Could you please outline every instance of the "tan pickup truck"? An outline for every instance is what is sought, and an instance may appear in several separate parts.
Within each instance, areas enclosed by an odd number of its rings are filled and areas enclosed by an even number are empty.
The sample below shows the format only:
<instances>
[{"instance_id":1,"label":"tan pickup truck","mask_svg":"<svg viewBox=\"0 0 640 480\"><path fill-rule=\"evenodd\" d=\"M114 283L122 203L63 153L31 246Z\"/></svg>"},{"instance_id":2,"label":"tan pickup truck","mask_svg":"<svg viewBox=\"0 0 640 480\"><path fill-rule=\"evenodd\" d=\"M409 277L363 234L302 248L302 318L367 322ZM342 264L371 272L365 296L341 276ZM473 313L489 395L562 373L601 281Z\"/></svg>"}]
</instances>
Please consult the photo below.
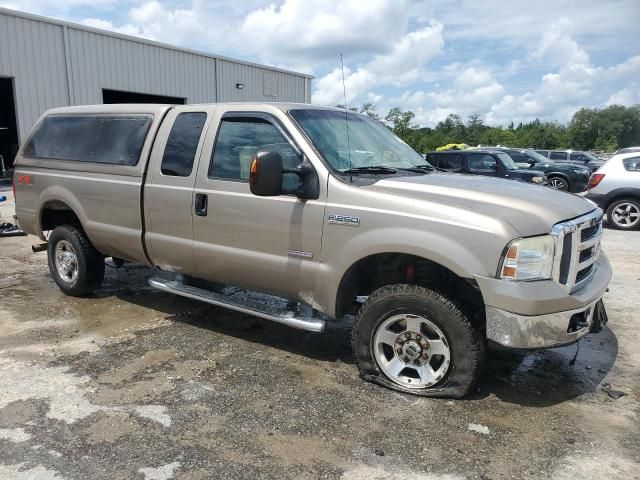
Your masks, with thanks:
<instances>
[{"instance_id":1,"label":"tan pickup truck","mask_svg":"<svg viewBox=\"0 0 640 480\"><path fill-rule=\"evenodd\" d=\"M176 274L150 279L152 287L319 333L329 321L353 321L353 351L363 378L400 391L427 396L461 397L469 392L478 377L487 346L518 349L548 348L573 343L591 331L598 331L607 317L601 300L611 277L610 265L600 250L602 211L583 198L543 187L500 179L438 172L385 126L353 112L297 104L226 104L200 105L103 105L53 109L42 117L18 154L15 171L16 213L21 228L48 241L49 268L58 286L68 295L86 295L102 285L105 257L143 264ZM240 296L224 284L247 290Z\"/></svg>"}]
</instances>

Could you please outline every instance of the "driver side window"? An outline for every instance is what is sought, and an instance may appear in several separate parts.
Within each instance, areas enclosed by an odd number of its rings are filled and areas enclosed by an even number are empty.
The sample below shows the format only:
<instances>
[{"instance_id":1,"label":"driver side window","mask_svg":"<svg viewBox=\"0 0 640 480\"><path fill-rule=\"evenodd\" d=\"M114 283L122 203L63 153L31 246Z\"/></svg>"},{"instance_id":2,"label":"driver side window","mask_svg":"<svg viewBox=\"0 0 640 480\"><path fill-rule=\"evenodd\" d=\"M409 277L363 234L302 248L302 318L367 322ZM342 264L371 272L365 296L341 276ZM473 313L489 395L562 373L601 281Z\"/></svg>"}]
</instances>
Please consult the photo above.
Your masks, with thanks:
<instances>
[{"instance_id":1,"label":"driver side window","mask_svg":"<svg viewBox=\"0 0 640 480\"><path fill-rule=\"evenodd\" d=\"M268 121L261 118L234 117L222 119L219 129L211 159L208 176L211 178L248 183L251 160L254 154L260 151L276 152L281 155L284 169L292 169L298 166L301 161L300 157L276 127ZM283 188L292 189L298 185L299 181L295 174L284 174L283 179Z\"/></svg>"},{"instance_id":2,"label":"driver side window","mask_svg":"<svg viewBox=\"0 0 640 480\"><path fill-rule=\"evenodd\" d=\"M475 154L469 156L468 161L468 166L470 171L475 172L480 172L484 173L495 172L497 168L497 164L496 160L492 155L484 154Z\"/></svg>"}]
</instances>

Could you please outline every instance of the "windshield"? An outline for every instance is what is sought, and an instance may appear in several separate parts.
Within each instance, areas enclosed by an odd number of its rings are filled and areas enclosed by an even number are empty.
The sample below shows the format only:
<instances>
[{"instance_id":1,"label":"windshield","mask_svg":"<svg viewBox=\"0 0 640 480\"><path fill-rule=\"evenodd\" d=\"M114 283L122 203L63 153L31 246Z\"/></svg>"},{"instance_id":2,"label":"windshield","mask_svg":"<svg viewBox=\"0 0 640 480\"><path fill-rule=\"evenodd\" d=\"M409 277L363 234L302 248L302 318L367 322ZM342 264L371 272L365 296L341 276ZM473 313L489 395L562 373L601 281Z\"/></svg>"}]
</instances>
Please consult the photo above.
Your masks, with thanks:
<instances>
[{"instance_id":1,"label":"windshield","mask_svg":"<svg viewBox=\"0 0 640 480\"><path fill-rule=\"evenodd\" d=\"M526 150L526 154L537 162L546 163L553 163L553 161L533 150Z\"/></svg>"},{"instance_id":2,"label":"windshield","mask_svg":"<svg viewBox=\"0 0 640 480\"><path fill-rule=\"evenodd\" d=\"M593 154L589 152L582 152L586 158L587 157L590 160L600 160L598 157Z\"/></svg>"},{"instance_id":3,"label":"windshield","mask_svg":"<svg viewBox=\"0 0 640 480\"><path fill-rule=\"evenodd\" d=\"M294 109L289 112L315 146L334 169L343 172L352 169L383 166L401 169L427 164L426 160L416 152L384 125L365 116L356 113L333 110L313 109Z\"/></svg>"},{"instance_id":4,"label":"windshield","mask_svg":"<svg viewBox=\"0 0 640 480\"><path fill-rule=\"evenodd\" d=\"M519 168L512 158L511 156L506 153L502 152L497 152L496 154L501 160L504 166L507 170L515 170L519 169Z\"/></svg>"}]
</instances>

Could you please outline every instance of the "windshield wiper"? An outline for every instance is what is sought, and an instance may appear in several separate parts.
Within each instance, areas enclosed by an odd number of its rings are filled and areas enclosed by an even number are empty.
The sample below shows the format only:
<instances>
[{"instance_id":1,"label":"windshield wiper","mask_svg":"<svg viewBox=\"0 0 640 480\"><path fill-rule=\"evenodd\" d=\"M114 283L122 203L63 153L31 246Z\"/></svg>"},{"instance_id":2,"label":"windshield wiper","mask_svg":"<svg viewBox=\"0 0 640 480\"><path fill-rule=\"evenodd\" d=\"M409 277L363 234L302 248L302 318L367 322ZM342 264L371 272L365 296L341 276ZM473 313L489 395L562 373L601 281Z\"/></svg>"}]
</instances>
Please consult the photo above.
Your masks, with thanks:
<instances>
[{"instance_id":1,"label":"windshield wiper","mask_svg":"<svg viewBox=\"0 0 640 480\"><path fill-rule=\"evenodd\" d=\"M447 171L444 169L442 169L434 166L430 164L421 164L423 165L418 165L410 167L404 168L401 169L404 170L421 173L422 172L443 171Z\"/></svg>"},{"instance_id":2,"label":"windshield wiper","mask_svg":"<svg viewBox=\"0 0 640 480\"><path fill-rule=\"evenodd\" d=\"M368 173L375 174L393 174L397 172L397 169L390 167L380 165L378 166L368 166L354 167L340 172L346 174Z\"/></svg>"}]
</instances>

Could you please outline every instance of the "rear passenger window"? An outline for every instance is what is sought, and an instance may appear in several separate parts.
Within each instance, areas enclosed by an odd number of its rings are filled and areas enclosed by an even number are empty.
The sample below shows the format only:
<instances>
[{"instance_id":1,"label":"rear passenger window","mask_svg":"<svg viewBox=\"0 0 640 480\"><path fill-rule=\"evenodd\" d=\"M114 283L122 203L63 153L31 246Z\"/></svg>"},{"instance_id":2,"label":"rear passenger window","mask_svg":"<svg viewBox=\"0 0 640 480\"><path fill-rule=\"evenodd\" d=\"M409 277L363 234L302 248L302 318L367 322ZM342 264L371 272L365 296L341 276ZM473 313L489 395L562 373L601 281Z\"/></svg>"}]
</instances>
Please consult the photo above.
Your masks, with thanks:
<instances>
[{"instance_id":1,"label":"rear passenger window","mask_svg":"<svg viewBox=\"0 0 640 480\"><path fill-rule=\"evenodd\" d=\"M70 161L101 163L132 166L137 164L151 120L151 115L51 115L42 121L25 146L23 153L24 157Z\"/></svg>"},{"instance_id":2,"label":"rear passenger window","mask_svg":"<svg viewBox=\"0 0 640 480\"><path fill-rule=\"evenodd\" d=\"M192 172L194 160L204 124L206 120L206 113L202 112L186 112L178 115L173 125L166 144L164 153L161 164L161 171L162 175L188 177Z\"/></svg>"},{"instance_id":3,"label":"rear passenger window","mask_svg":"<svg viewBox=\"0 0 640 480\"><path fill-rule=\"evenodd\" d=\"M552 160L567 160L567 153L565 152L557 152L551 151L549 157Z\"/></svg>"},{"instance_id":4,"label":"rear passenger window","mask_svg":"<svg viewBox=\"0 0 640 480\"><path fill-rule=\"evenodd\" d=\"M248 182L251 159L254 154L260 151L278 152L282 156L284 169L292 169L297 167L301 160L297 153L275 126L266 120L259 118L239 118L222 119L217 137L209 170L209 177L235 181ZM294 189L299 183L298 177L294 174L284 174L283 179L283 188Z\"/></svg>"},{"instance_id":5,"label":"rear passenger window","mask_svg":"<svg viewBox=\"0 0 640 480\"><path fill-rule=\"evenodd\" d=\"M454 171L458 171L461 169L462 161L462 156L459 154L450 153L452 154L443 154L439 155L439 167L447 170Z\"/></svg>"},{"instance_id":6,"label":"rear passenger window","mask_svg":"<svg viewBox=\"0 0 640 480\"><path fill-rule=\"evenodd\" d=\"M625 169L628 171L640 172L640 156L638 157L634 157L623 159L623 164Z\"/></svg>"}]
</instances>

